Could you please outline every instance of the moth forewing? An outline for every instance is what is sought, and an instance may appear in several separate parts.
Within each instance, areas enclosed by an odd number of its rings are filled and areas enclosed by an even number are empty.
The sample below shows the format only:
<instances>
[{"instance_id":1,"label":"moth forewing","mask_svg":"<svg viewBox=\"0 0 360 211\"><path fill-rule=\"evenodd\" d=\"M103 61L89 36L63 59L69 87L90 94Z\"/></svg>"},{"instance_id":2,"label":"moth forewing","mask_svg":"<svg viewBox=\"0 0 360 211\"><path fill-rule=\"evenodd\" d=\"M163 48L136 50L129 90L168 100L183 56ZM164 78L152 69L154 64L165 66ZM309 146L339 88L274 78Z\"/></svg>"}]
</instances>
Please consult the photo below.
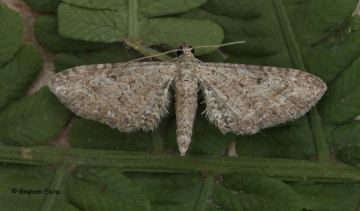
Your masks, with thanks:
<instances>
[{"instance_id":1,"label":"moth forewing","mask_svg":"<svg viewBox=\"0 0 360 211\"><path fill-rule=\"evenodd\" d=\"M105 64L81 66L68 69L61 72L54 76L49 86L50 88L66 106L78 115L88 119L92 119L109 125L125 132L135 131L140 129L147 130L153 130L158 124L161 118L166 112L166 108L169 104L169 94L168 90L173 80L176 67L173 63L159 62L135 62L124 64Z\"/></svg>"},{"instance_id":2,"label":"moth forewing","mask_svg":"<svg viewBox=\"0 0 360 211\"><path fill-rule=\"evenodd\" d=\"M326 85L321 79L308 73L293 69L251 65L215 63L200 63L198 68L201 87L205 97L206 106L206 113L210 121L215 123L222 132L232 132L236 134L252 134L257 132L261 129L297 118L306 112L319 100L326 90Z\"/></svg>"}]
</instances>

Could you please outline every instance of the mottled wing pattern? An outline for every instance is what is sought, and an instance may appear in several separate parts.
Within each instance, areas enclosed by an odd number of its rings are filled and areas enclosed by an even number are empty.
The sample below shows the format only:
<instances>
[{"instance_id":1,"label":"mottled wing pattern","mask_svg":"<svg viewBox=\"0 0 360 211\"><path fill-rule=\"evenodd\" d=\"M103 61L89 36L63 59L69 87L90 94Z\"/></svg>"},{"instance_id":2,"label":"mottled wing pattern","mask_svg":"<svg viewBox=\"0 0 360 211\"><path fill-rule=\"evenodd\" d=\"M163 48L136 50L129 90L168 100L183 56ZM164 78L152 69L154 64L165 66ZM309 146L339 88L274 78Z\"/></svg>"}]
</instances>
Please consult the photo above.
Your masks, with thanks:
<instances>
[{"instance_id":1,"label":"mottled wing pattern","mask_svg":"<svg viewBox=\"0 0 360 211\"><path fill-rule=\"evenodd\" d=\"M103 64L75 67L61 72L55 76L49 85L50 89L56 94L63 103L75 113L83 117L105 123L122 131L133 131L138 129L151 130L155 128L166 111L166 108L169 103L169 94L168 89L173 80L176 69L176 64L165 62L132 62L134 63Z\"/></svg>"},{"instance_id":2,"label":"mottled wing pattern","mask_svg":"<svg viewBox=\"0 0 360 211\"><path fill-rule=\"evenodd\" d=\"M215 123L219 127L222 132L232 132L238 134L252 134L257 132L261 129L300 117L306 112L319 100L326 90L326 85L321 79L308 73L293 69L282 68L251 65L219 63L200 63L196 73L207 104L206 113L210 121Z\"/></svg>"}]
</instances>

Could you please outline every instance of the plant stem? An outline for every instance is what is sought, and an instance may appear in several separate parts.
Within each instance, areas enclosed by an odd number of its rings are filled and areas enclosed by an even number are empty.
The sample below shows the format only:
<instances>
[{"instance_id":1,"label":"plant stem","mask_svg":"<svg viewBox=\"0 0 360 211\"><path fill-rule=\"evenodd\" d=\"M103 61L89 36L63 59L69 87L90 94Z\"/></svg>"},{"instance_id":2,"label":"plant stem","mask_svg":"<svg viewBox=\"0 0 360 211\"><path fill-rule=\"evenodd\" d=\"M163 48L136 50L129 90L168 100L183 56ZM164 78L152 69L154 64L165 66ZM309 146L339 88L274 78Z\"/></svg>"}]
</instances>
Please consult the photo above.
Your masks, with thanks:
<instances>
[{"instance_id":1,"label":"plant stem","mask_svg":"<svg viewBox=\"0 0 360 211\"><path fill-rule=\"evenodd\" d=\"M137 41L139 40L138 27L138 19L137 15L138 11L138 4L137 0L129 0L129 5L128 3L129 8L128 19L129 26L129 31L128 38L132 41Z\"/></svg>"},{"instance_id":2,"label":"plant stem","mask_svg":"<svg viewBox=\"0 0 360 211\"><path fill-rule=\"evenodd\" d=\"M197 202L195 210L200 210L198 211L206 210L206 206L212 190L214 185L215 180L215 176L210 174L208 175L206 175L206 177L202 187L201 193L199 194L199 198Z\"/></svg>"},{"instance_id":3,"label":"plant stem","mask_svg":"<svg viewBox=\"0 0 360 211\"><path fill-rule=\"evenodd\" d=\"M49 189L53 191L61 190L60 189L60 187L66 174L66 166L62 165L63 166L59 166L56 171L55 176L53 179L53 181L51 186ZM47 194L45 198L45 200L41 210L52 210L54 200L57 195L58 197L58 194Z\"/></svg>"},{"instance_id":4,"label":"plant stem","mask_svg":"<svg viewBox=\"0 0 360 211\"><path fill-rule=\"evenodd\" d=\"M323 130L321 124L320 117L317 110L316 106L311 109L310 114L311 125L312 125L314 137L316 143L317 149L317 154L318 160L320 163L324 162L331 162L331 156L327 145L326 140L323 134Z\"/></svg>"},{"instance_id":5,"label":"plant stem","mask_svg":"<svg viewBox=\"0 0 360 211\"><path fill-rule=\"evenodd\" d=\"M288 51L289 51L290 57L295 68L302 70L305 70L305 67L299 47L288 16L282 0L273 0L274 6L276 10L278 15L278 19L286 42ZM323 130L321 126L320 117L317 111L317 107L313 107L310 112L310 119L314 136L314 139L316 143L318 154L318 160L321 164L321 162L331 162L331 158L326 144L326 140L323 134Z\"/></svg>"},{"instance_id":6,"label":"plant stem","mask_svg":"<svg viewBox=\"0 0 360 211\"><path fill-rule=\"evenodd\" d=\"M138 24L138 15L137 17L138 11L138 1L136 0L129 0L129 5L128 3L129 8L128 15L128 39L125 40L125 43L129 46L146 56L156 55L161 53L157 51L147 47L144 47L141 42L139 35ZM160 55L162 56L158 56L154 57L156 58L163 61L170 61L173 59L169 56L165 55Z\"/></svg>"},{"instance_id":7,"label":"plant stem","mask_svg":"<svg viewBox=\"0 0 360 211\"><path fill-rule=\"evenodd\" d=\"M7 146L0 146L0 162L34 165L70 165L90 167L111 167L120 168L126 171L149 172L167 172L190 173L224 174L233 173L249 174L253 173L280 178L284 180L295 181L310 179L317 181L326 182L334 181L339 182L360 182L360 169L355 167L339 163L323 163L301 160L275 159L269 158L251 158L231 157L209 156L194 156L188 155L184 157L177 155L160 154L156 155L147 153L115 151L105 150L89 150L42 146L26 148Z\"/></svg>"},{"instance_id":8,"label":"plant stem","mask_svg":"<svg viewBox=\"0 0 360 211\"><path fill-rule=\"evenodd\" d=\"M289 17L283 4L282 0L273 0L274 7L277 12L277 16L282 30L287 48L288 51L294 67L301 70L305 70L305 66L303 62L300 50L297 44L297 40L292 28L291 24L289 20Z\"/></svg>"},{"instance_id":9,"label":"plant stem","mask_svg":"<svg viewBox=\"0 0 360 211\"><path fill-rule=\"evenodd\" d=\"M134 42L129 39L126 39L125 42L127 46L131 47L141 53L146 56L150 56L159 54L162 53L155 50L144 46L139 42ZM155 56L153 57L163 61L171 61L173 58L169 56L165 55L161 55L159 56Z\"/></svg>"}]
</instances>

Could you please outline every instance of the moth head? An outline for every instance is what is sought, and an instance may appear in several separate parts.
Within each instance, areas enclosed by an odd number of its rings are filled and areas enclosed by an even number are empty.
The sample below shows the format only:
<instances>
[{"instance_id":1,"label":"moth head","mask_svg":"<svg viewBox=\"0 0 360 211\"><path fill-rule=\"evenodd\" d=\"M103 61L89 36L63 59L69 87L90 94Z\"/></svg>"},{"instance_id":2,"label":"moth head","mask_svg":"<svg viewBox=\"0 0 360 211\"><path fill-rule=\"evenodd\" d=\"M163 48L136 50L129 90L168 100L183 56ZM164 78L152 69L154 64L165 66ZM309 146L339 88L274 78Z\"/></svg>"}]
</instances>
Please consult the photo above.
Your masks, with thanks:
<instances>
[{"instance_id":1,"label":"moth head","mask_svg":"<svg viewBox=\"0 0 360 211\"><path fill-rule=\"evenodd\" d=\"M193 55L194 53L194 48L193 50L192 46L189 46L183 41L176 52L177 52L177 56L186 55L184 56L189 55Z\"/></svg>"}]
</instances>

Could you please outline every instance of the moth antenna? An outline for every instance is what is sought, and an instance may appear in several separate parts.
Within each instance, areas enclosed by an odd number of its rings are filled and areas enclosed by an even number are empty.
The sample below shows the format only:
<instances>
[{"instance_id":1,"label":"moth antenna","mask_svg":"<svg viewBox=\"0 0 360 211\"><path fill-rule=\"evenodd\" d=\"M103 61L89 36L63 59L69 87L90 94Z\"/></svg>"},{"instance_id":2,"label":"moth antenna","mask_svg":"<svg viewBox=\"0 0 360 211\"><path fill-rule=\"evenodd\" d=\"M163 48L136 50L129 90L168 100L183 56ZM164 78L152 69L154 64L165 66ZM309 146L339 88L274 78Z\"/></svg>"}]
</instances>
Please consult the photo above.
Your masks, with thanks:
<instances>
[{"instance_id":1,"label":"moth antenna","mask_svg":"<svg viewBox=\"0 0 360 211\"><path fill-rule=\"evenodd\" d=\"M238 44L245 43L245 41L237 41L235 42L231 42L217 45L203 46L196 46L192 47L193 49L200 48L216 48L224 46Z\"/></svg>"},{"instance_id":2,"label":"moth antenna","mask_svg":"<svg viewBox=\"0 0 360 211\"><path fill-rule=\"evenodd\" d=\"M194 49L197 48L216 48L224 46L238 44L245 43L245 41L235 41L237 42L223 43L225 44L216 45L200 46L191 47ZM167 54L178 51L180 49L174 49L176 50L172 50L161 53L155 55L147 56L136 59L126 62L127 63L135 62L137 61L141 61L141 60L155 57Z\"/></svg>"},{"instance_id":3,"label":"moth antenna","mask_svg":"<svg viewBox=\"0 0 360 211\"><path fill-rule=\"evenodd\" d=\"M202 46L198 46L192 47L192 49L199 48L216 48L229 45L240 44L246 42L244 41L235 41L237 42L233 42L217 45ZM176 50L172 50L161 53L155 55L147 56L136 59L126 62L127 63L135 62L137 61L141 61L141 60L155 57L167 54L178 51L180 49L174 49ZM182 45L184 42L183 40Z\"/></svg>"},{"instance_id":4,"label":"moth antenna","mask_svg":"<svg viewBox=\"0 0 360 211\"><path fill-rule=\"evenodd\" d=\"M147 56L136 59L126 62L127 63L129 63L142 60L145 59L156 57L158 56L167 54L178 51L178 49L174 50L172 50L161 53L155 55Z\"/></svg>"}]
</instances>

